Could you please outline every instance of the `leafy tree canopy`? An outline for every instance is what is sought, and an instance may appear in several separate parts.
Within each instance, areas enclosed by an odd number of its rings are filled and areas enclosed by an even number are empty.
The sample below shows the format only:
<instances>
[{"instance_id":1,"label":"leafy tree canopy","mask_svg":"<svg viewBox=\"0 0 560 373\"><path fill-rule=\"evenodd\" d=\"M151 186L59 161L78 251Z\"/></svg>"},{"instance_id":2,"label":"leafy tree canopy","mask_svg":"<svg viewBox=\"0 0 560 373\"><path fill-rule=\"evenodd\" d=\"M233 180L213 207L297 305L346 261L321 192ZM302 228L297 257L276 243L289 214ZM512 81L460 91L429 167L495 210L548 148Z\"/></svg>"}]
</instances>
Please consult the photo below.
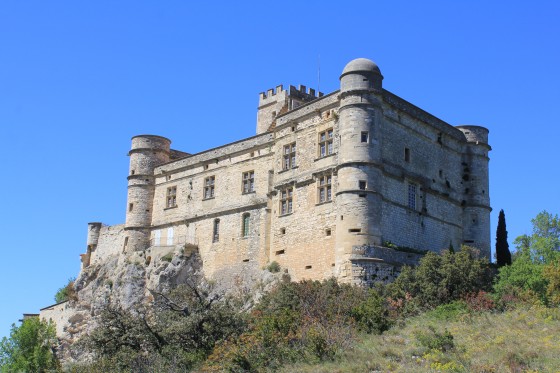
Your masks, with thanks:
<instances>
[{"instance_id":1,"label":"leafy tree canopy","mask_svg":"<svg viewBox=\"0 0 560 373\"><path fill-rule=\"evenodd\" d=\"M36 317L32 317L24 320L20 326L12 325L10 337L4 337L0 344L0 370L2 373L21 372L40 372L55 371L59 369L59 364L53 350L57 342L56 337L55 324L51 321L47 322Z\"/></svg>"}]
</instances>

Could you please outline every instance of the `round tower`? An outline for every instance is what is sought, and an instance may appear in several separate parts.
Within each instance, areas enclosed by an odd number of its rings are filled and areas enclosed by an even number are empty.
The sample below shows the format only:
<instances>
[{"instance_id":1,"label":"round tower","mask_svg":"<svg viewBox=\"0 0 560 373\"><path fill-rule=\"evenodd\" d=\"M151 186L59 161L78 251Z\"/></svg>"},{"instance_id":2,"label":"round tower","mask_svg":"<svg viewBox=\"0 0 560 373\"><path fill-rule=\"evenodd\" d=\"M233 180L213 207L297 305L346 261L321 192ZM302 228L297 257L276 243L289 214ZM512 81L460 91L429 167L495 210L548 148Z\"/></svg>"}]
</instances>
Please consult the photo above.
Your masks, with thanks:
<instances>
[{"instance_id":1,"label":"round tower","mask_svg":"<svg viewBox=\"0 0 560 373\"><path fill-rule=\"evenodd\" d=\"M490 207L489 188L489 161L488 152L492 149L488 144L488 129L480 126L468 126L457 126L457 128L465 134L466 144L463 154L463 184L465 188L464 192L463 207L463 241L466 245L478 248L481 252L481 256L491 259Z\"/></svg>"},{"instance_id":2,"label":"round tower","mask_svg":"<svg viewBox=\"0 0 560 373\"><path fill-rule=\"evenodd\" d=\"M155 187L154 182L154 169L158 166L169 161L170 145L171 141L163 137L151 135L140 135L132 138L132 145L129 153L130 159L130 166L128 180L128 186L127 209L125 227L126 234L123 251L143 250L148 247L150 234L149 229L151 223L154 192Z\"/></svg>"},{"instance_id":3,"label":"round tower","mask_svg":"<svg viewBox=\"0 0 560 373\"><path fill-rule=\"evenodd\" d=\"M336 227L335 260L335 270L341 280L352 281L352 264L350 260L353 245L381 245L381 211L382 207L381 188L381 128L382 109L381 104L382 76L377 65L368 59L361 58L352 61L346 65L340 78L341 83L339 115L339 130L340 140L338 160L336 204L338 213Z\"/></svg>"},{"instance_id":4,"label":"round tower","mask_svg":"<svg viewBox=\"0 0 560 373\"><path fill-rule=\"evenodd\" d=\"M89 222L88 225L87 246L89 248L93 251L97 245L99 239L102 223L98 222Z\"/></svg>"}]
</instances>

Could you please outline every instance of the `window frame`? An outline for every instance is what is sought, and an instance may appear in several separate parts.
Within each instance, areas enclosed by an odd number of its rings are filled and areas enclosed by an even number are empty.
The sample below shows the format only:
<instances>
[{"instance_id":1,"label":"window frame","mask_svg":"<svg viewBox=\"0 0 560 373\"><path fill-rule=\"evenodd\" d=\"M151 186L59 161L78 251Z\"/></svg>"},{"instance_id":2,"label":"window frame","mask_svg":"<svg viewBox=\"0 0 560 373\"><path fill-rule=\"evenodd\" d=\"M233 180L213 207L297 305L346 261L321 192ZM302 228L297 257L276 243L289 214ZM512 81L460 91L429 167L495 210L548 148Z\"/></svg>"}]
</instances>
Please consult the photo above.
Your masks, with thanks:
<instances>
[{"instance_id":1,"label":"window frame","mask_svg":"<svg viewBox=\"0 0 560 373\"><path fill-rule=\"evenodd\" d=\"M323 158L333 154L334 152L334 147L333 143L334 137L334 131L332 127L318 133L318 157Z\"/></svg>"},{"instance_id":2,"label":"window frame","mask_svg":"<svg viewBox=\"0 0 560 373\"><path fill-rule=\"evenodd\" d=\"M172 186L167 188L166 197L166 207L164 208L170 208L177 207L177 186Z\"/></svg>"},{"instance_id":3,"label":"window frame","mask_svg":"<svg viewBox=\"0 0 560 373\"><path fill-rule=\"evenodd\" d=\"M417 209L418 195L417 197L418 189L418 185L412 182L409 182L407 188L407 207L416 211Z\"/></svg>"},{"instance_id":4,"label":"window frame","mask_svg":"<svg viewBox=\"0 0 560 373\"><path fill-rule=\"evenodd\" d=\"M254 174L255 174L254 170L250 170L252 171L243 172L242 175L242 194L247 194L255 192L255 179Z\"/></svg>"},{"instance_id":5,"label":"window frame","mask_svg":"<svg viewBox=\"0 0 560 373\"><path fill-rule=\"evenodd\" d=\"M319 177L317 181L318 197L318 203L324 203L332 201L332 174L328 173L330 174L325 174Z\"/></svg>"},{"instance_id":6,"label":"window frame","mask_svg":"<svg viewBox=\"0 0 560 373\"><path fill-rule=\"evenodd\" d=\"M283 146L282 161L282 170L287 170L292 169L296 167L296 142L294 142Z\"/></svg>"},{"instance_id":7,"label":"window frame","mask_svg":"<svg viewBox=\"0 0 560 373\"><path fill-rule=\"evenodd\" d=\"M204 200L209 199L215 198L215 175L205 177L204 181L203 198Z\"/></svg>"},{"instance_id":8,"label":"window frame","mask_svg":"<svg viewBox=\"0 0 560 373\"><path fill-rule=\"evenodd\" d=\"M220 242L219 241L219 237L220 223L220 219L214 219L213 222L212 239L212 243Z\"/></svg>"},{"instance_id":9,"label":"window frame","mask_svg":"<svg viewBox=\"0 0 560 373\"><path fill-rule=\"evenodd\" d=\"M250 213L244 213L242 216L242 228L241 235L244 239L245 238L249 237L250 227Z\"/></svg>"},{"instance_id":10,"label":"window frame","mask_svg":"<svg viewBox=\"0 0 560 373\"><path fill-rule=\"evenodd\" d=\"M280 191L280 216L287 215L291 214L293 211L293 187L287 187L289 188L285 188Z\"/></svg>"}]
</instances>

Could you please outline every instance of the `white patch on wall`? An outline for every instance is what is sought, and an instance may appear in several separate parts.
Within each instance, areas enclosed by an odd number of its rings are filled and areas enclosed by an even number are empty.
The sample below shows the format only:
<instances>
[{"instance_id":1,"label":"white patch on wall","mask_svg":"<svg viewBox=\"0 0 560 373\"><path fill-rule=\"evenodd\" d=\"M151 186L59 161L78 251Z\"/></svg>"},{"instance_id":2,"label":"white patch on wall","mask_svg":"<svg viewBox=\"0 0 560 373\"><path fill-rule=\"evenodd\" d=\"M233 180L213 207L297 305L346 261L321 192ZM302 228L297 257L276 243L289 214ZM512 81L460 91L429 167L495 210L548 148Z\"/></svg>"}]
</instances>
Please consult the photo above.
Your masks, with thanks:
<instances>
[{"instance_id":1,"label":"white patch on wall","mask_svg":"<svg viewBox=\"0 0 560 373\"><path fill-rule=\"evenodd\" d=\"M154 246L160 246L161 238L161 230L157 230L155 231Z\"/></svg>"},{"instance_id":2,"label":"white patch on wall","mask_svg":"<svg viewBox=\"0 0 560 373\"><path fill-rule=\"evenodd\" d=\"M173 245L173 241L174 229L172 228L168 228L167 231L167 245Z\"/></svg>"}]
</instances>

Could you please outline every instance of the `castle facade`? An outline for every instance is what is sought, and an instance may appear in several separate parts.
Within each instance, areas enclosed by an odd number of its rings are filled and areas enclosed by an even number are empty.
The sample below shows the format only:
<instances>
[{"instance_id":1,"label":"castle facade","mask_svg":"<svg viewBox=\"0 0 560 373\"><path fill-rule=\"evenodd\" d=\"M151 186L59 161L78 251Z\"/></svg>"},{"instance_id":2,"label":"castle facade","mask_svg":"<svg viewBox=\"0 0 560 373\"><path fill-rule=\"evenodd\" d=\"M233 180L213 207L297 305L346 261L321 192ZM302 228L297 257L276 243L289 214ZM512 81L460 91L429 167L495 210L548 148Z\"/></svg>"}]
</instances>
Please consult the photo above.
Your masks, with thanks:
<instances>
[{"instance_id":1,"label":"castle facade","mask_svg":"<svg viewBox=\"0 0 560 373\"><path fill-rule=\"evenodd\" d=\"M363 284L389 280L397 274L400 265L418 260L413 249L439 251L465 244L479 248L482 255L490 259L490 215L488 159L488 129L477 126L452 126L382 88L383 77L377 64L362 58L347 63L340 77L340 90L325 95L312 89L279 86L260 94L256 136L195 154L170 149L170 140L159 136L141 135L132 138L125 225L109 227L98 223L89 223L88 248L82 259L84 268L109 252L133 253L143 256L148 264L152 257L176 250L197 250L202 258L205 275L211 278L223 271L249 271L275 261L296 280L335 277L344 282Z\"/></svg>"}]
</instances>

